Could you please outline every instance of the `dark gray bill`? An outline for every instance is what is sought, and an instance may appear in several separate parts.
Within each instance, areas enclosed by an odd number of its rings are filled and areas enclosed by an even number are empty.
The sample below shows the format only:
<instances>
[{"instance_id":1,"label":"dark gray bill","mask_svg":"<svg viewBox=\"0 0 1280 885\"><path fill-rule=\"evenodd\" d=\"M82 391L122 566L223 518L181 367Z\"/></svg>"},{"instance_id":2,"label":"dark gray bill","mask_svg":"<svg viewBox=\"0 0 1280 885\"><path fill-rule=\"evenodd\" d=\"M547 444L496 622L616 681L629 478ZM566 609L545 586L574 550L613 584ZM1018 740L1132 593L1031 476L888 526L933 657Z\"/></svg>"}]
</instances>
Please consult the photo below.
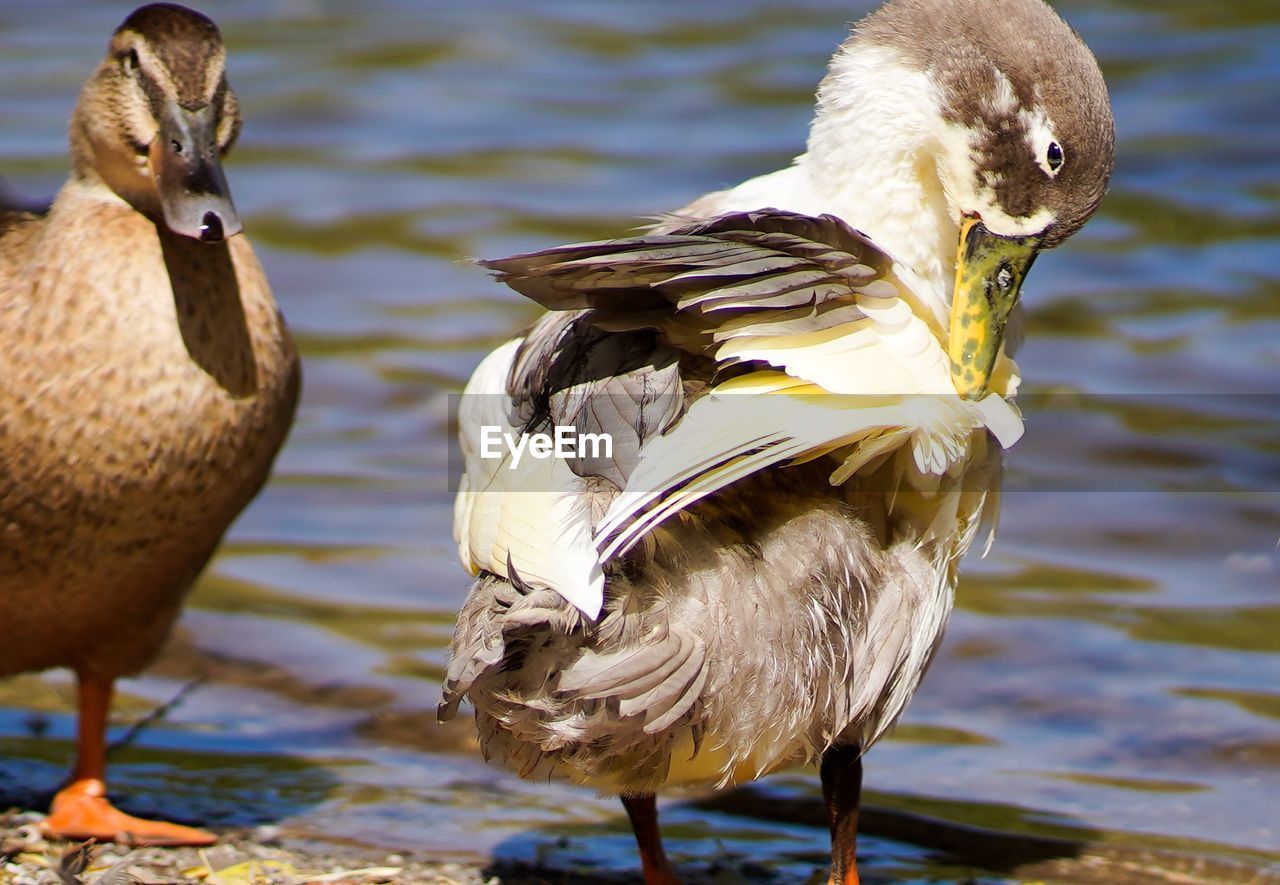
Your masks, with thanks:
<instances>
[{"instance_id":1,"label":"dark gray bill","mask_svg":"<svg viewBox=\"0 0 1280 885\"><path fill-rule=\"evenodd\" d=\"M242 224L234 206L221 163L217 143L217 119L212 104L191 111L173 103L162 116L160 130L149 151L149 161L156 184L165 225L174 233L208 242L219 242L240 232Z\"/></svg>"}]
</instances>

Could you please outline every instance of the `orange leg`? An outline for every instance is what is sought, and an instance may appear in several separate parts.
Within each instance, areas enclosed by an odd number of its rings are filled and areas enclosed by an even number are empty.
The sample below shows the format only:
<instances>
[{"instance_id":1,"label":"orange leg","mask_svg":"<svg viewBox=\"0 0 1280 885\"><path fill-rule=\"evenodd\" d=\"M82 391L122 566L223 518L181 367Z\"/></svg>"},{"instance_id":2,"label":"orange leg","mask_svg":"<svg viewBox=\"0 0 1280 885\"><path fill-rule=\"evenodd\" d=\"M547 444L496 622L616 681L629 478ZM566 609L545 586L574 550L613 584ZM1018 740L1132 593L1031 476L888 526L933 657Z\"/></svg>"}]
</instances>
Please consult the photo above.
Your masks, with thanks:
<instances>
[{"instance_id":1,"label":"orange leg","mask_svg":"<svg viewBox=\"0 0 1280 885\"><path fill-rule=\"evenodd\" d=\"M656 801L653 793L636 796L621 796L621 800L629 816L640 852L645 885L679 885L680 881L665 853L657 820Z\"/></svg>"},{"instance_id":2,"label":"orange leg","mask_svg":"<svg viewBox=\"0 0 1280 885\"><path fill-rule=\"evenodd\" d=\"M114 808L107 800L104 780L106 756L106 727L114 680L80 676L78 684L79 706L77 758L70 782L54 797L50 814L41 825L46 836L78 841L91 838L131 845L211 845L217 840L213 834L197 829L169 823L139 819L125 814Z\"/></svg>"},{"instance_id":3,"label":"orange leg","mask_svg":"<svg viewBox=\"0 0 1280 885\"><path fill-rule=\"evenodd\" d=\"M832 870L827 885L858 885L859 879L856 862L856 841L862 778L861 748L854 746L832 746L822 756L820 770L824 798L831 835L832 851Z\"/></svg>"}]
</instances>

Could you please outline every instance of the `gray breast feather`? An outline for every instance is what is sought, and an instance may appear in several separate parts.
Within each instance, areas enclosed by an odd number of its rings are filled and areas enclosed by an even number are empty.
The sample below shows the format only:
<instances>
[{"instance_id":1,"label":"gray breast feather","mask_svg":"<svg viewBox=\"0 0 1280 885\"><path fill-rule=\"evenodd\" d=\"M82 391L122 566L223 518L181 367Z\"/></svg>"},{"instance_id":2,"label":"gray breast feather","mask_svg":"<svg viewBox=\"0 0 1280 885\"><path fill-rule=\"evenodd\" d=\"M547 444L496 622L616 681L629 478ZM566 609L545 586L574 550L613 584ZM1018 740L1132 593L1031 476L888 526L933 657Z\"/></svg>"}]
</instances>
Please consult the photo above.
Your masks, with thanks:
<instances>
[{"instance_id":1,"label":"gray breast feather","mask_svg":"<svg viewBox=\"0 0 1280 885\"><path fill-rule=\"evenodd\" d=\"M523 587L489 574L477 580L460 614L439 714L447 719L467 693L475 704L484 751L534 778L572 771L599 787L632 792L650 792L666 781L682 734L699 747L705 737L723 758L709 780L726 782L752 757L764 726L790 740L779 752L795 763L816 754L852 728L869 742L895 719L924 667L907 659L918 624L935 623L942 601L934 570L910 538L886 548L868 531L866 516L838 500L815 464L758 476L692 508L678 527L658 529L652 549L635 555L633 566L611 577L602 618L592 622L553 591ZM886 506L881 494L870 505Z\"/></svg>"},{"instance_id":2,"label":"gray breast feather","mask_svg":"<svg viewBox=\"0 0 1280 885\"><path fill-rule=\"evenodd\" d=\"M642 730L647 734L658 733L687 713L697 699L704 680L705 645L701 639L675 626L662 638L648 644L607 652L587 651L560 675L558 693L561 697L585 700L616 699L619 717L643 716Z\"/></svg>"}]
</instances>

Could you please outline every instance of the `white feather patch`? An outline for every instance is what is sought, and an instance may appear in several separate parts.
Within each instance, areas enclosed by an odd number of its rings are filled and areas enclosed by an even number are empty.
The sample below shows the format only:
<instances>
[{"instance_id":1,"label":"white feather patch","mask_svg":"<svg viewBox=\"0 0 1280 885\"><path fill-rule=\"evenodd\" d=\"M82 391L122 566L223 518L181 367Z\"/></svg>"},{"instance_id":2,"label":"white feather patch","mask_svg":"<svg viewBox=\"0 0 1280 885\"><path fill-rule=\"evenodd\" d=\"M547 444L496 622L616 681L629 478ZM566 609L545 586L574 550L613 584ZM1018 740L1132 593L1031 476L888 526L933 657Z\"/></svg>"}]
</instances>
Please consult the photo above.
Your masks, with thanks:
<instances>
[{"instance_id":1,"label":"white feather patch","mask_svg":"<svg viewBox=\"0 0 1280 885\"><path fill-rule=\"evenodd\" d=\"M795 380L782 372L758 371L721 385L693 405L675 428L646 445L624 492L615 500L595 530L595 543L604 562L623 553L662 520L745 477L779 463L803 460L815 453L853 445L851 456L832 476L841 482L871 459L908 444L919 475L939 476L967 456L971 436L993 419L1002 442L1017 439L1021 420L1002 398L994 394L978 404L954 393L939 395L900 394L834 395L816 385L796 385Z\"/></svg>"},{"instance_id":2,"label":"white feather patch","mask_svg":"<svg viewBox=\"0 0 1280 885\"><path fill-rule=\"evenodd\" d=\"M603 601L604 573L592 542L592 531L581 479L561 460L524 458L514 470L509 457L481 458L481 427L498 427L502 432L515 433L508 421L507 377L520 341L515 339L499 347L480 364L465 389L459 413L460 445L464 460L464 472L455 501L454 533L463 563L473 575L485 570L513 581L551 588L590 617L598 616Z\"/></svg>"}]
</instances>

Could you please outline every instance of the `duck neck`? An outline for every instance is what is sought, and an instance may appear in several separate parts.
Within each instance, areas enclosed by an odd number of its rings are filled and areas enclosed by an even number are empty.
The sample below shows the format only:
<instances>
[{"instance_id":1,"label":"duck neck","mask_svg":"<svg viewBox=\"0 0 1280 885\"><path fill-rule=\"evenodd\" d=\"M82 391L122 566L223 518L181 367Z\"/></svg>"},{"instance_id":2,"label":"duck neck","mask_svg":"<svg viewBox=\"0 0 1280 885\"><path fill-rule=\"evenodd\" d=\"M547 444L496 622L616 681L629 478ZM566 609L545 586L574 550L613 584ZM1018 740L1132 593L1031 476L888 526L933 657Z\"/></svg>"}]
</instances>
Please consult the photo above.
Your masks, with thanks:
<instances>
[{"instance_id":1,"label":"duck neck","mask_svg":"<svg viewBox=\"0 0 1280 885\"><path fill-rule=\"evenodd\" d=\"M936 92L927 74L904 65L890 48L853 42L839 51L818 91L818 110L809 135L806 153L797 160L818 211L834 214L865 234L910 272L905 280L940 318L945 317L950 301L958 232L935 166L935 129L939 114Z\"/></svg>"}]
</instances>

